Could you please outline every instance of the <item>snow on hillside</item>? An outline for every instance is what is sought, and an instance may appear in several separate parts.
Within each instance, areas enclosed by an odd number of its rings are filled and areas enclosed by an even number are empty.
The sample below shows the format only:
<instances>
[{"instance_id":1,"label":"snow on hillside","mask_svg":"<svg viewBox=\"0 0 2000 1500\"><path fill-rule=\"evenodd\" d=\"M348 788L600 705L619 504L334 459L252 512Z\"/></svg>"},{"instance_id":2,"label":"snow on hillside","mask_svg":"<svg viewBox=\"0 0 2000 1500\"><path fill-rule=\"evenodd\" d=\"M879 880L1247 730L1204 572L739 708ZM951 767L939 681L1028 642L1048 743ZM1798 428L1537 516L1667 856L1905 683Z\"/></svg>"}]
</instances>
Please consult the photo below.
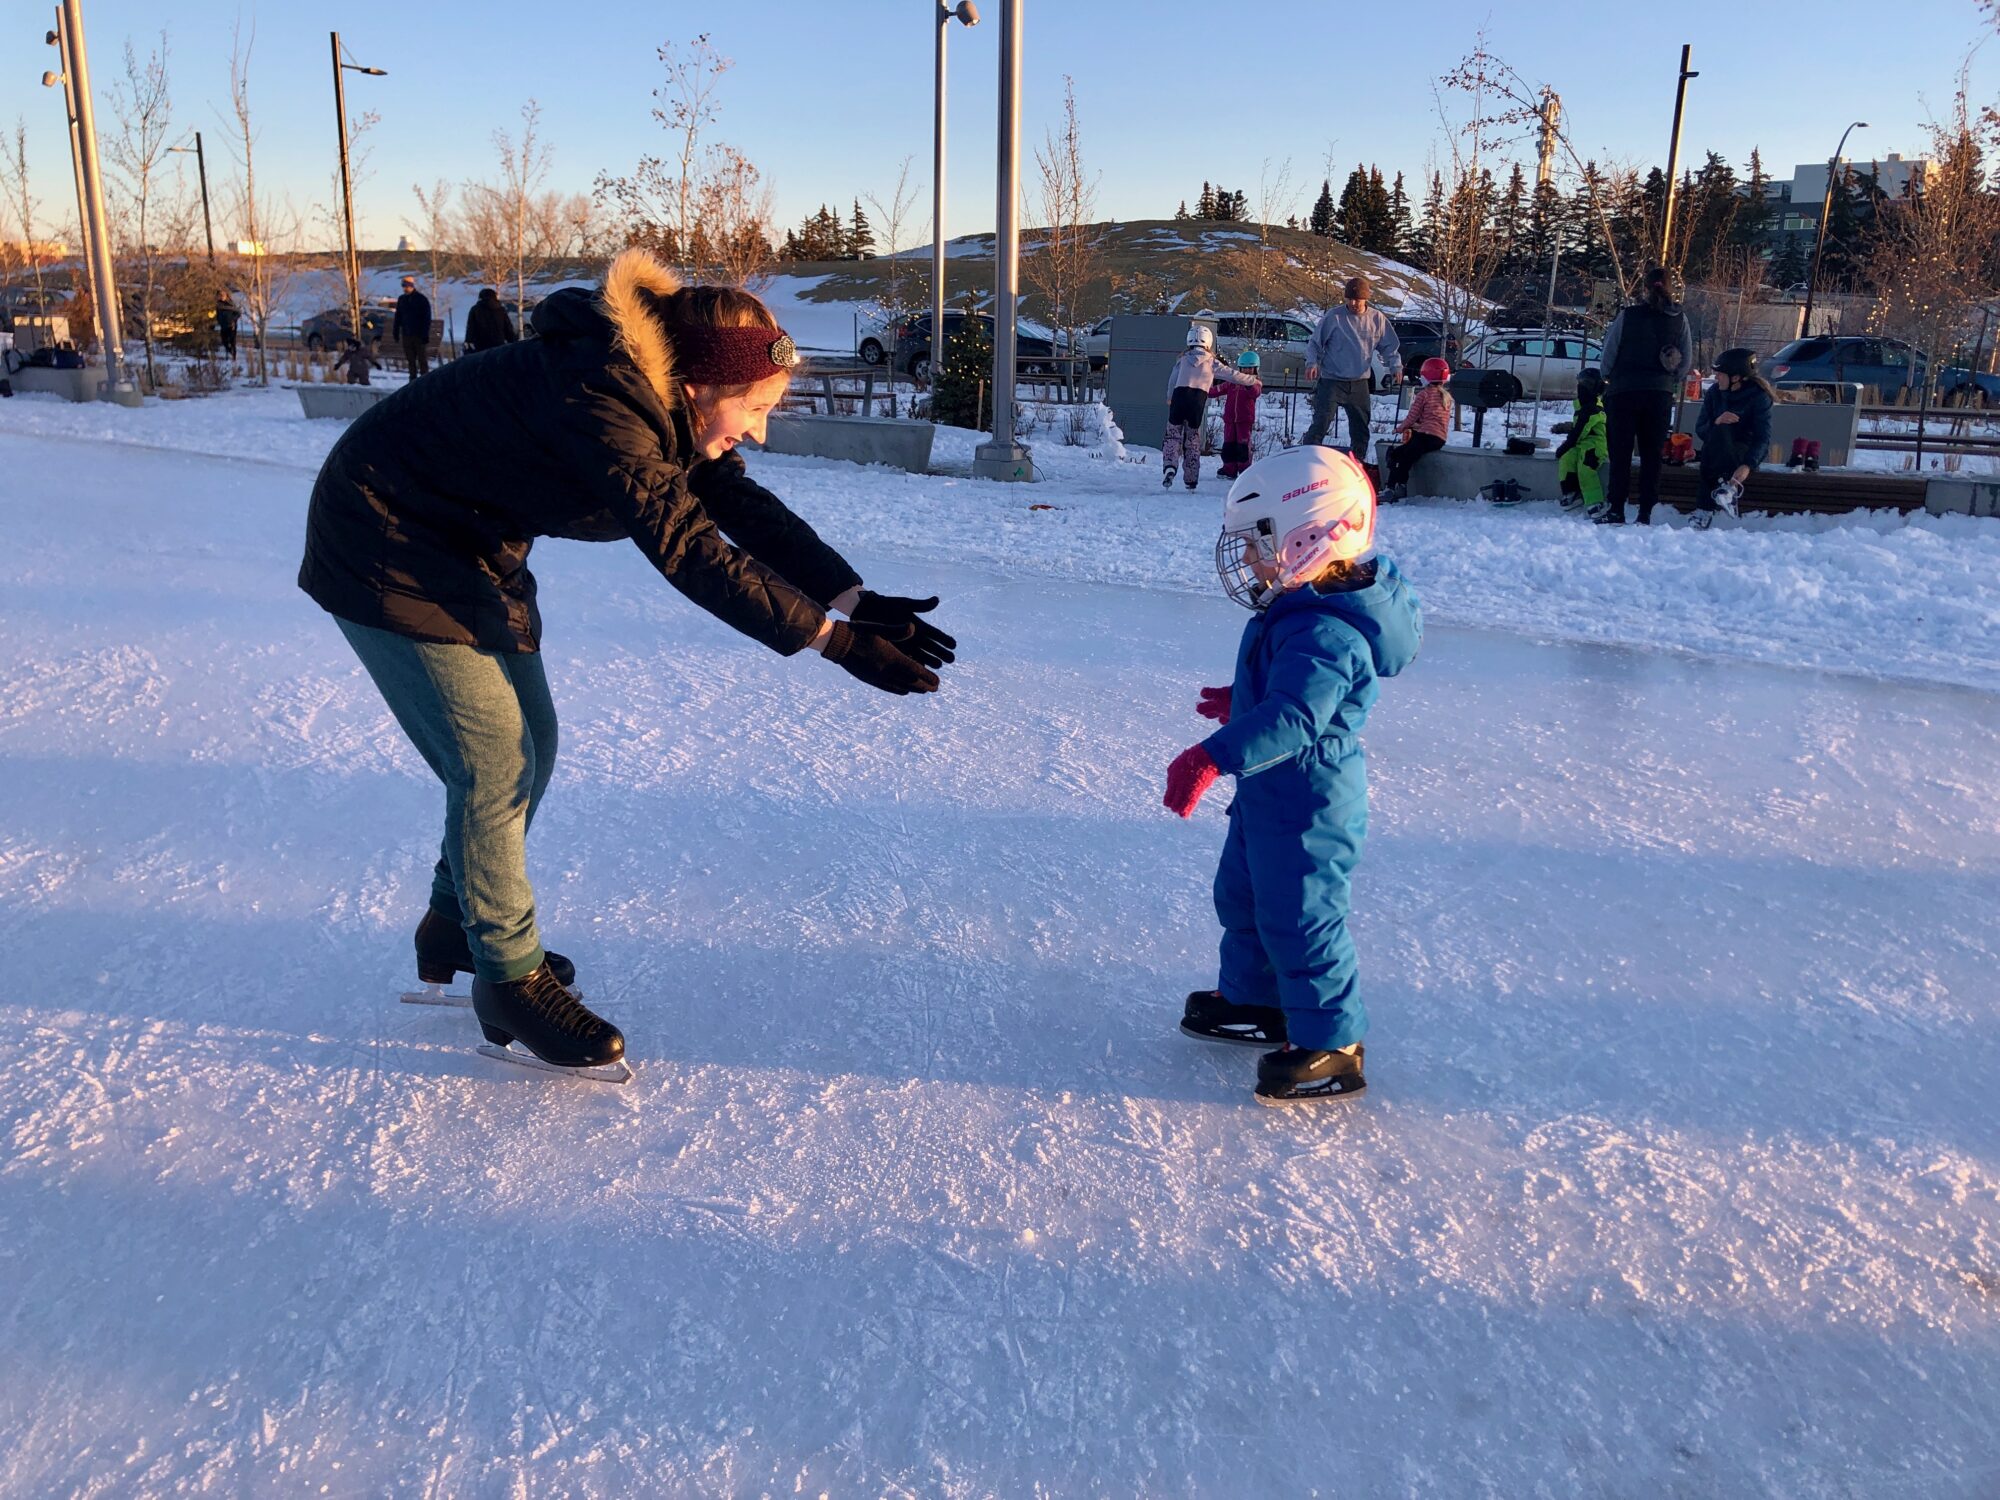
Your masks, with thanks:
<instances>
[{"instance_id":1,"label":"snow on hillside","mask_svg":"<svg viewBox=\"0 0 2000 1500\"><path fill-rule=\"evenodd\" d=\"M1157 805L1161 767L1201 730L1194 690L1226 676L1243 616L1202 572L1219 495L1160 495L1153 470L1051 443L1034 489L750 457L881 588L937 593L962 653L935 699L884 699L815 657L775 658L695 610L625 546L543 541L534 549L564 750L529 846L540 921L632 1043L638 1078L624 1090L535 1076L477 1056L468 1015L396 1005L436 846L440 793L330 624L293 586L313 457L340 429L284 417L280 392L124 410L0 402L0 932L13 980L0 1000L0 1491L10 1495L1364 1496L1984 1497L2000 1467L1990 1393L2000 1386L2000 1006L1998 698L1981 693L1541 639L1545 629L1761 654L1995 682L1992 545L1977 523L1601 533L1550 516L1411 506L1384 520L1433 620L1421 659L1386 689L1368 727L1374 810L1353 919L1373 1015L1367 1095L1331 1114L1255 1108L1249 1058L1176 1035L1181 995L1213 978L1212 876L1228 789L1184 824ZM1963 609L1957 663L1929 613Z\"/></svg>"}]
</instances>

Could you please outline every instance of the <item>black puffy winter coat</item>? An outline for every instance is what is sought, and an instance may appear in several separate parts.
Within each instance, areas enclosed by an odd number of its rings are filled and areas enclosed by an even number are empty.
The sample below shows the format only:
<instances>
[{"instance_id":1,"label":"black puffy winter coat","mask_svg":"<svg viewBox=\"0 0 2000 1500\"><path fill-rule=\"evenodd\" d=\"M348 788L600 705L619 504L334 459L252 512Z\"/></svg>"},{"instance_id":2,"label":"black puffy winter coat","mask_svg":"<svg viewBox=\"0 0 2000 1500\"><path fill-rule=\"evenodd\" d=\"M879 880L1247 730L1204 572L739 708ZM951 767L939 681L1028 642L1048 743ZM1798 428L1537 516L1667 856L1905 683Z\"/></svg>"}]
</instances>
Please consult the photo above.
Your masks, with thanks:
<instances>
[{"instance_id":1,"label":"black puffy winter coat","mask_svg":"<svg viewBox=\"0 0 2000 1500\"><path fill-rule=\"evenodd\" d=\"M832 600L861 581L845 560L748 474L736 453L703 462L694 448L666 333L642 308L639 291L671 292L675 278L642 252L628 251L613 262L600 293L568 288L547 298L531 316L539 337L454 362L397 391L358 418L329 453L312 492L299 585L337 617L416 639L518 653L538 650L541 622L527 560L535 536L632 540L672 585L727 624L786 655L811 643Z\"/></svg>"},{"instance_id":2,"label":"black puffy winter coat","mask_svg":"<svg viewBox=\"0 0 2000 1500\"><path fill-rule=\"evenodd\" d=\"M481 293L466 316L464 343L468 351L476 352L516 342L517 334L504 305L495 293L488 290Z\"/></svg>"}]
</instances>

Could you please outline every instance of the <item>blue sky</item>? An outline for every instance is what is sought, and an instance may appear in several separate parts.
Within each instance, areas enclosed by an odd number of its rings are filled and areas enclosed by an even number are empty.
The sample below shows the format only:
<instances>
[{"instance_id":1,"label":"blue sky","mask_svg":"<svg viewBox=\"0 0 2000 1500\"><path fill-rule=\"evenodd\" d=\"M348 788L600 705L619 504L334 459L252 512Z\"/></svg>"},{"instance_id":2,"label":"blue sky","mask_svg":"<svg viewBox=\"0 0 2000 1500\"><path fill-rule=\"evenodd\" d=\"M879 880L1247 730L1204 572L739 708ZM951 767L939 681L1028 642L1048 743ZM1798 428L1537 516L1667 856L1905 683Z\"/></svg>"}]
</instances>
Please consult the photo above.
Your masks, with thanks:
<instances>
[{"instance_id":1,"label":"blue sky","mask_svg":"<svg viewBox=\"0 0 2000 1500\"><path fill-rule=\"evenodd\" d=\"M1948 108L1957 63L1983 30L1974 0L1903 0L1889 24L1879 3L1839 0L1787 8L1752 0L1694 0L1649 6L1426 4L1358 7L1320 0L1025 1L1024 153L1059 116L1065 74L1074 77L1086 150L1105 217L1163 217L1209 177L1255 194L1260 174L1289 162L1302 214L1330 156L1338 179L1357 160L1420 176L1440 140L1431 88L1486 28L1490 47L1528 77L1557 87L1579 146L1608 158L1657 163L1665 158L1679 45L1695 45L1685 151L1719 150L1740 162L1756 144L1775 171L1827 154L1848 120L1869 120L1848 154L1918 153L1926 114ZM110 129L108 93L127 37L142 49L167 30L177 117L206 135L213 179L231 173L223 120L232 25L256 26L251 95L261 129L259 170L288 190L301 210L325 193L334 159L327 30L337 27L356 60L389 69L386 79L350 78L350 107L381 112L357 206L365 245L391 245L415 211L411 184L491 173L491 131L516 126L522 102L538 99L559 185L583 190L600 168L622 171L665 139L648 117L659 43L707 30L735 66L722 85L719 136L744 149L773 182L780 223L869 191L886 197L903 156L919 189L916 239L927 238L931 111L930 0L765 0L757 5L611 0L569 6L474 0L223 3L219 0L84 0L101 131ZM987 0L977 29L952 28L950 233L991 229L999 0ZM42 0L4 0L0 122L26 119L40 198L56 206L71 189L57 93L37 84L54 51L36 46L53 8ZM1975 98L2000 97L2000 36L1975 57Z\"/></svg>"}]
</instances>

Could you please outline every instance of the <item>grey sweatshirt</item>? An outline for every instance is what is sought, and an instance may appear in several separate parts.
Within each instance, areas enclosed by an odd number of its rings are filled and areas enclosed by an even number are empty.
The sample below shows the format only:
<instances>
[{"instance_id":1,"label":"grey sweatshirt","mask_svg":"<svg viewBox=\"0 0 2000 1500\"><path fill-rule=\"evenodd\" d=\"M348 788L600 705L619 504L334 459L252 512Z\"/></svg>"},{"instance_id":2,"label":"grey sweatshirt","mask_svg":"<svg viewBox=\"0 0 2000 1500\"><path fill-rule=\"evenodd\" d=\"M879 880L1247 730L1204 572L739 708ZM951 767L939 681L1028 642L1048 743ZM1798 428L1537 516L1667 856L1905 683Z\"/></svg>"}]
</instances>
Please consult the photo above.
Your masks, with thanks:
<instances>
[{"instance_id":1,"label":"grey sweatshirt","mask_svg":"<svg viewBox=\"0 0 2000 1500\"><path fill-rule=\"evenodd\" d=\"M1371 356L1377 355L1393 370L1400 370L1400 342L1388 317L1373 307L1366 308L1358 317L1342 304L1326 311L1306 350L1306 364L1319 369L1319 378L1348 380L1364 378L1371 373Z\"/></svg>"},{"instance_id":2,"label":"grey sweatshirt","mask_svg":"<svg viewBox=\"0 0 2000 1500\"><path fill-rule=\"evenodd\" d=\"M1256 377L1240 373L1222 363L1212 354L1202 349L1191 349L1177 361L1170 374L1168 385L1168 394L1181 387L1190 387L1204 392L1212 390L1217 381L1245 385L1256 383Z\"/></svg>"}]
</instances>

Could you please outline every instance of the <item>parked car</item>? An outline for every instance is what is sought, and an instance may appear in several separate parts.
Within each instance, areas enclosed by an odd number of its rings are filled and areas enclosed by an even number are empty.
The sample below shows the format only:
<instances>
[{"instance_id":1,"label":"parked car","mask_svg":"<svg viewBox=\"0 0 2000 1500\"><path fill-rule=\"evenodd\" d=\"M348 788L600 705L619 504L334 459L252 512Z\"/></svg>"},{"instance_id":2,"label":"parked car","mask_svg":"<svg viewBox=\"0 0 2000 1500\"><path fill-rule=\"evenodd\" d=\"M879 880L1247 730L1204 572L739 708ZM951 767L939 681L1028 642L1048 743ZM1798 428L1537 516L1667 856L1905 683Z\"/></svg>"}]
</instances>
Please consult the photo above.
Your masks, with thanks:
<instances>
[{"instance_id":1,"label":"parked car","mask_svg":"<svg viewBox=\"0 0 2000 1500\"><path fill-rule=\"evenodd\" d=\"M1763 366L1768 379L1780 389L1832 392L1841 385L1857 385L1877 392L1881 400L1894 401L1902 391L1921 388L1929 365L1923 352L1902 341L1883 337L1822 335L1791 341ZM1970 370L1964 366L1945 366L1939 368L1935 394L1939 400L1949 402L1972 400L1984 405L2000 404L2000 376Z\"/></svg>"},{"instance_id":2,"label":"parked car","mask_svg":"<svg viewBox=\"0 0 2000 1500\"><path fill-rule=\"evenodd\" d=\"M904 323L896 332L894 365L921 382L928 382L931 362L931 316L923 314ZM1048 372L1055 369L1055 352L1051 338L1021 331L1017 326L1016 356L1018 372L1029 374ZM945 313L945 337L947 342L962 328L966 315L963 311L949 310ZM989 314L975 314L990 341L994 335L995 323Z\"/></svg>"},{"instance_id":3,"label":"parked car","mask_svg":"<svg viewBox=\"0 0 2000 1500\"><path fill-rule=\"evenodd\" d=\"M1460 362L1461 343L1456 333L1448 333L1443 319L1407 315L1391 319L1399 340L1405 376L1415 376L1425 359L1442 356L1455 370Z\"/></svg>"},{"instance_id":4,"label":"parked car","mask_svg":"<svg viewBox=\"0 0 2000 1500\"><path fill-rule=\"evenodd\" d=\"M1244 350L1257 349L1261 359L1260 372L1264 381L1302 377L1313 327L1301 318L1259 313L1201 313L1193 314L1195 322L1209 322L1214 330L1218 357L1231 364Z\"/></svg>"},{"instance_id":5,"label":"parked car","mask_svg":"<svg viewBox=\"0 0 2000 1500\"><path fill-rule=\"evenodd\" d=\"M1496 331L1474 341L1466 351L1466 368L1481 370L1505 370L1515 378L1516 399L1558 399L1575 396L1578 374L1585 368L1602 367L1602 345L1577 333L1558 330Z\"/></svg>"},{"instance_id":6,"label":"parked car","mask_svg":"<svg viewBox=\"0 0 2000 1500\"><path fill-rule=\"evenodd\" d=\"M308 349L341 348L352 333L348 308L342 307L323 311L304 321L300 329L301 339ZM377 347L388 338L394 321L394 305L366 305L362 308L363 344Z\"/></svg>"}]
</instances>

